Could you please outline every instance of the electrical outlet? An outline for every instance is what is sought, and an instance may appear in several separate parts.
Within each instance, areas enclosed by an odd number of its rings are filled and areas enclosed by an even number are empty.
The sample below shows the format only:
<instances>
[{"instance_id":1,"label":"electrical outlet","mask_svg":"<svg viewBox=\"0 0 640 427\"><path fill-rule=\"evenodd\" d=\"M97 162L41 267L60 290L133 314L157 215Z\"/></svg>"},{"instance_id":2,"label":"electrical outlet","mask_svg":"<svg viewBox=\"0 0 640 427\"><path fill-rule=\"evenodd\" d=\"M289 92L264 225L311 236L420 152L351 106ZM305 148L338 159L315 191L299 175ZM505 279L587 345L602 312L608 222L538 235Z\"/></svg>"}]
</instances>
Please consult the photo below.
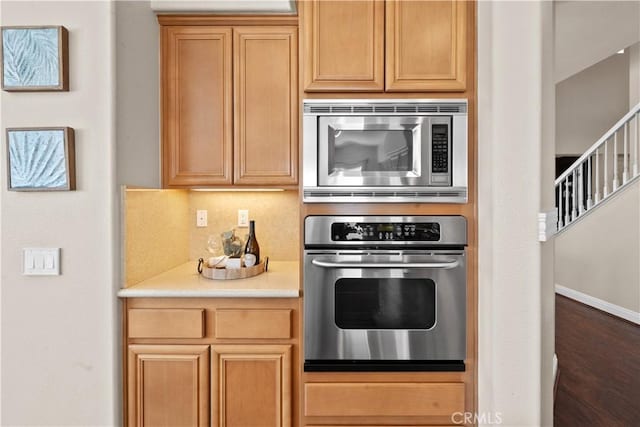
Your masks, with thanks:
<instances>
[{"instance_id":1,"label":"electrical outlet","mask_svg":"<svg viewBox=\"0 0 640 427\"><path fill-rule=\"evenodd\" d=\"M197 226L198 227L207 227L208 224L208 220L207 216L208 212L207 210L197 210L196 214Z\"/></svg>"},{"instance_id":2,"label":"electrical outlet","mask_svg":"<svg viewBox=\"0 0 640 427\"><path fill-rule=\"evenodd\" d=\"M238 227L248 227L249 225L249 211L245 209L239 209L238 212Z\"/></svg>"}]
</instances>

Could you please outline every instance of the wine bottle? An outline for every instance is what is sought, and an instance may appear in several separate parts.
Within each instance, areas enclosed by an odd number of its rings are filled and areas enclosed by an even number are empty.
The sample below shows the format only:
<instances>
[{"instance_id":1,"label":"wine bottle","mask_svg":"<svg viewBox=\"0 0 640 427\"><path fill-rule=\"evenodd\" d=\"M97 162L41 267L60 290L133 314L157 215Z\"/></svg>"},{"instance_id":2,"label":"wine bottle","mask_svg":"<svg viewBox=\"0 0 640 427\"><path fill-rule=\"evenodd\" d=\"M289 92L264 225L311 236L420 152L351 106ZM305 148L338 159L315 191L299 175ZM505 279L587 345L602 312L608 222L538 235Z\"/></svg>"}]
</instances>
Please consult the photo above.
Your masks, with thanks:
<instances>
[{"instance_id":1,"label":"wine bottle","mask_svg":"<svg viewBox=\"0 0 640 427\"><path fill-rule=\"evenodd\" d=\"M260 260L260 250L258 242L255 235L255 221L251 220L249 226L249 235L246 244L244 252L245 256L245 265L248 266L255 265L259 264ZM253 257L255 257L255 260L253 260L253 265L251 262Z\"/></svg>"}]
</instances>

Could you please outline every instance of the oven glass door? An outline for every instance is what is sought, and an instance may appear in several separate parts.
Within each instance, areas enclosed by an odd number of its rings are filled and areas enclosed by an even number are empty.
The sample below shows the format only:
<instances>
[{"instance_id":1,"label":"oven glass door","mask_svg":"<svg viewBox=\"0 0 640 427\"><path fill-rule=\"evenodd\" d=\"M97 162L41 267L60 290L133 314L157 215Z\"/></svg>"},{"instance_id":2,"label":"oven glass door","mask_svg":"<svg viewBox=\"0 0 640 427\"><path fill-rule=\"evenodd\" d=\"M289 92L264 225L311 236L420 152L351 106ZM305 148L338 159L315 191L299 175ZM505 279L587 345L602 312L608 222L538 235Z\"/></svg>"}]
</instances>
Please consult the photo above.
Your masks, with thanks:
<instances>
[{"instance_id":1,"label":"oven glass door","mask_svg":"<svg viewBox=\"0 0 640 427\"><path fill-rule=\"evenodd\" d=\"M444 127L447 140L450 117L407 116L321 116L319 121L318 170L318 182L320 186L358 186L362 187L407 186L427 186L431 185L432 163L431 136L432 124L437 123L436 130ZM441 184L447 181L440 179Z\"/></svg>"},{"instance_id":2,"label":"oven glass door","mask_svg":"<svg viewBox=\"0 0 640 427\"><path fill-rule=\"evenodd\" d=\"M434 328L436 321L436 284L431 278L379 278L375 277L365 278L343 278L336 279L335 285L335 325L341 329L353 329L368 330L383 329L387 330L410 329L417 329L428 330Z\"/></svg>"},{"instance_id":3,"label":"oven glass door","mask_svg":"<svg viewBox=\"0 0 640 427\"><path fill-rule=\"evenodd\" d=\"M395 252L377 250L366 253L355 251L305 251L304 281L305 303L305 360L464 360L466 349L466 274L464 250L426 254L417 250Z\"/></svg>"}]
</instances>

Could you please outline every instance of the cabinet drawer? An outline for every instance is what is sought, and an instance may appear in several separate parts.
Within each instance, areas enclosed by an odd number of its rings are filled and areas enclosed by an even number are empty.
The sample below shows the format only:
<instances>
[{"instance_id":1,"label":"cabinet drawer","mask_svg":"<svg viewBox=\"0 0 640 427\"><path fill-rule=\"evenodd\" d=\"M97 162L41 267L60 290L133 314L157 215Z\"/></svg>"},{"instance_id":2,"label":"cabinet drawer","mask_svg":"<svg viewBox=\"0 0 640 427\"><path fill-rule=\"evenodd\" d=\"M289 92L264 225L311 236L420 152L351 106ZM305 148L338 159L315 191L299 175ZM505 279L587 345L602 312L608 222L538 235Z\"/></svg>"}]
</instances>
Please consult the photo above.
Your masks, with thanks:
<instances>
[{"instance_id":1,"label":"cabinet drawer","mask_svg":"<svg viewBox=\"0 0 640 427\"><path fill-rule=\"evenodd\" d=\"M305 389L304 416L340 417L347 416L387 417L418 416L449 416L454 413L464 411L464 383L306 383Z\"/></svg>"},{"instance_id":2,"label":"cabinet drawer","mask_svg":"<svg viewBox=\"0 0 640 427\"><path fill-rule=\"evenodd\" d=\"M218 309L215 314L215 336L217 339L250 338L289 339L291 336L291 310L283 310L275 309L271 310L255 309Z\"/></svg>"},{"instance_id":3,"label":"cabinet drawer","mask_svg":"<svg viewBox=\"0 0 640 427\"><path fill-rule=\"evenodd\" d=\"M200 338L204 337L204 309L128 309L128 338Z\"/></svg>"}]
</instances>

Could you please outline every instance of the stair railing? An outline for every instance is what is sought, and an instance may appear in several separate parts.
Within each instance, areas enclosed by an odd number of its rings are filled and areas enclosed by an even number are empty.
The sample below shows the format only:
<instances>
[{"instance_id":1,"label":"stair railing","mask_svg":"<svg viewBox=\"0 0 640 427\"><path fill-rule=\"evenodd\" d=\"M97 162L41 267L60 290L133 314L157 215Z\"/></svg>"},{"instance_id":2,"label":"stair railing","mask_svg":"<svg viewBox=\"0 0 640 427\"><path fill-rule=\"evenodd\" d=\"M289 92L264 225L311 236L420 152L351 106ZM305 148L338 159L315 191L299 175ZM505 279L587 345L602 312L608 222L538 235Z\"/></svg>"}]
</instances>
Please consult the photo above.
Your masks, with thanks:
<instances>
[{"instance_id":1,"label":"stair railing","mask_svg":"<svg viewBox=\"0 0 640 427\"><path fill-rule=\"evenodd\" d=\"M633 181L639 176L640 114L640 103L634 107L580 157L563 173L555 180L556 200L556 205L558 212L558 230L562 230Z\"/></svg>"}]
</instances>

